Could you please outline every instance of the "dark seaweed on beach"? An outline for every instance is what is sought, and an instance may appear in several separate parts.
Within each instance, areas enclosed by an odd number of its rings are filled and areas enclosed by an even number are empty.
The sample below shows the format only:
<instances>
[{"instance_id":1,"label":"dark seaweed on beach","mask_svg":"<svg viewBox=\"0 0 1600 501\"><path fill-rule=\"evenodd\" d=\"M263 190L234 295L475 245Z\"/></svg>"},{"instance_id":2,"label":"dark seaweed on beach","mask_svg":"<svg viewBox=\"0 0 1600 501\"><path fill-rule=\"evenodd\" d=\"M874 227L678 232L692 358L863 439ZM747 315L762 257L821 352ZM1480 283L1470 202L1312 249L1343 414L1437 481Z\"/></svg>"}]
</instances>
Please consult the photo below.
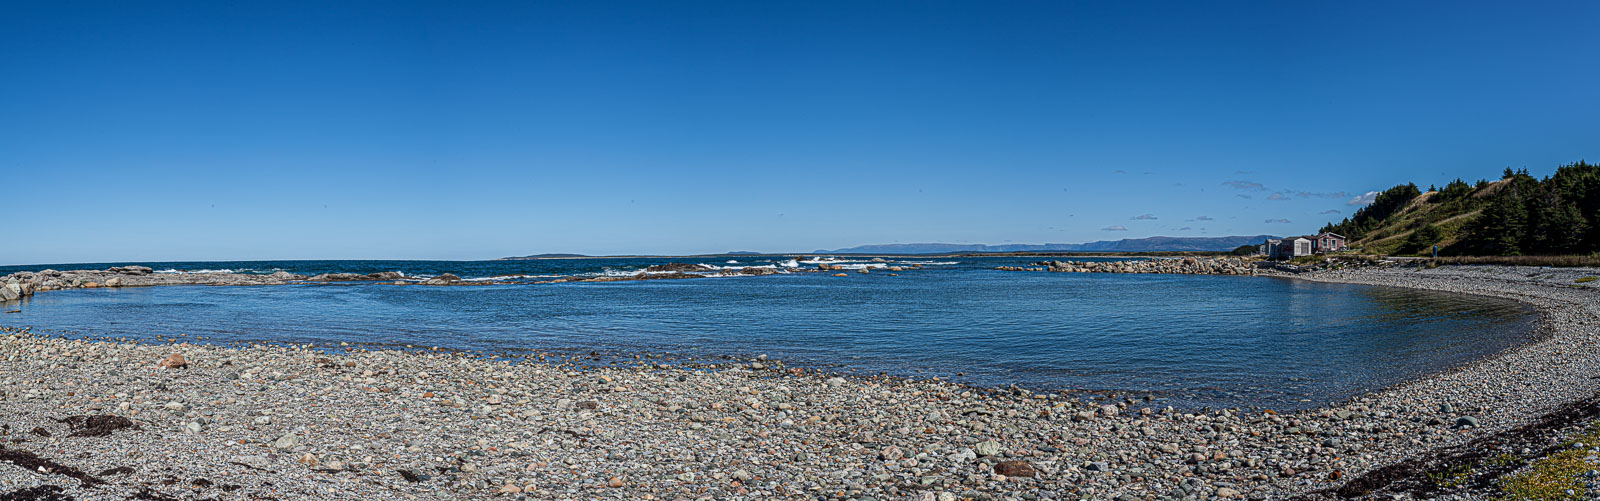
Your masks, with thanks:
<instances>
[{"instance_id":1,"label":"dark seaweed on beach","mask_svg":"<svg viewBox=\"0 0 1600 501\"><path fill-rule=\"evenodd\" d=\"M43 485L34 487L22 489L6 493L0 493L0 501L74 501L74 498L66 495L61 487L53 485Z\"/></svg>"},{"instance_id":2,"label":"dark seaweed on beach","mask_svg":"<svg viewBox=\"0 0 1600 501\"><path fill-rule=\"evenodd\" d=\"M1550 437L1564 429L1600 416L1600 396L1587 399L1568 403L1521 426L1473 440L1464 444L1416 457L1367 472L1335 488L1308 493L1295 498L1303 500L1332 498L1343 499L1363 497L1377 492L1406 493L1419 498L1431 498L1440 494L1438 484L1424 481L1428 475L1461 470L1466 467L1479 466L1494 452L1529 447L1544 449ZM1482 468L1483 472L1475 476L1469 486L1475 488L1490 488L1499 476L1515 469L1511 467ZM1543 450L1545 455L1553 450Z\"/></svg>"},{"instance_id":3,"label":"dark seaweed on beach","mask_svg":"<svg viewBox=\"0 0 1600 501\"><path fill-rule=\"evenodd\" d=\"M149 501L179 501L178 499L159 492L153 491L146 489L142 489L131 499Z\"/></svg>"},{"instance_id":4,"label":"dark seaweed on beach","mask_svg":"<svg viewBox=\"0 0 1600 501\"><path fill-rule=\"evenodd\" d=\"M115 431L127 428L136 428L132 421L124 417L108 415L99 415L93 416L81 415L68 417L57 421L66 424L74 430L68 437L100 437L109 436Z\"/></svg>"},{"instance_id":5,"label":"dark seaweed on beach","mask_svg":"<svg viewBox=\"0 0 1600 501\"><path fill-rule=\"evenodd\" d=\"M36 455L27 451L10 449L0 446L0 460L11 463L31 472L37 472L45 474L60 474L77 480L84 486L103 484L104 482L79 470Z\"/></svg>"}]
</instances>

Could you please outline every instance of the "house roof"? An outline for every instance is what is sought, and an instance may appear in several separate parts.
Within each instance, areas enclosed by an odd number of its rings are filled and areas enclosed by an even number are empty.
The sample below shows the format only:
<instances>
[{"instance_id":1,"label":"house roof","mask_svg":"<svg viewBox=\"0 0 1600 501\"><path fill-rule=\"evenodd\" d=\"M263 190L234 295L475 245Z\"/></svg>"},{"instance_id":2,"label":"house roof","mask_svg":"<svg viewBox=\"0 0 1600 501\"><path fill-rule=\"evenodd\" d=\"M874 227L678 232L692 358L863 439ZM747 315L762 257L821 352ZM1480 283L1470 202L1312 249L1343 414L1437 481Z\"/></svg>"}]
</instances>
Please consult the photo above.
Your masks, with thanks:
<instances>
[{"instance_id":1,"label":"house roof","mask_svg":"<svg viewBox=\"0 0 1600 501\"><path fill-rule=\"evenodd\" d=\"M1335 233L1329 232L1324 232L1315 236L1318 237L1329 236L1336 237L1342 239L1346 239L1346 237Z\"/></svg>"}]
</instances>

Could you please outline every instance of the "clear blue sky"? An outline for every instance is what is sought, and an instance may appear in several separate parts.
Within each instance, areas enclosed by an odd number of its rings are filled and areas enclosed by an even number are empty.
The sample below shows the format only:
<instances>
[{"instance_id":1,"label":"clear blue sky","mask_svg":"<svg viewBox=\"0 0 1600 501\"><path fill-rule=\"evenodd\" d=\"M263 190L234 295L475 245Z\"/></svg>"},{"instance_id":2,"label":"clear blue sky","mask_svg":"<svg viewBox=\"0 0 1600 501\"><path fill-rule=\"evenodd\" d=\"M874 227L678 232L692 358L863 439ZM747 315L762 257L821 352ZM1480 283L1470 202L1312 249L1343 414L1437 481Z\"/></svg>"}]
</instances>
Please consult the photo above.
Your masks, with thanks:
<instances>
[{"instance_id":1,"label":"clear blue sky","mask_svg":"<svg viewBox=\"0 0 1600 501\"><path fill-rule=\"evenodd\" d=\"M0 190L5 196L0 264L133 260L341 258L477 259L536 253L693 253L737 250L797 251L892 242L1043 243L1174 235L1302 234L1349 213L1355 196L1399 183L1494 177L1507 165L1546 175L1560 163L1600 158L1599 3L1321 2L562 2L464 6L451 2L205 2L8 2L0 7Z\"/></svg>"}]
</instances>

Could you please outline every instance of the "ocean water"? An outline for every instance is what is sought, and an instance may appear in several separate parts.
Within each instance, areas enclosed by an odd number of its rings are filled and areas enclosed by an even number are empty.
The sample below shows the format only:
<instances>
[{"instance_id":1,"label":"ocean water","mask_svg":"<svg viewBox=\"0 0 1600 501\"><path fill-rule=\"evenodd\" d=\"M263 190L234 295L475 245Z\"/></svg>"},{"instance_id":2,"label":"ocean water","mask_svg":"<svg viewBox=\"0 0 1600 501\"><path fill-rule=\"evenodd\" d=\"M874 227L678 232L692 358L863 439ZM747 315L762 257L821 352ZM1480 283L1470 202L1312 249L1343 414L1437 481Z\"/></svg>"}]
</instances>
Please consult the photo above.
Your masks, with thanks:
<instances>
[{"instance_id":1,"label":"ocean water","mask_svg":"<svg viewBox=\"0 0 1600 501\"><path fill-rule=\"evenodd\" d=\"M213 270L265 273L282 270L299 273L400 271L419 278L447 272L471 279L512 276L477 287L427 287L364 283L239 287L182 286L54 291L0 307L0 323L68 336L154 338L158 335L206 336L211 342L258 341L296 343L434 346L511 356L543 351L603 354L602 360L626 360L638 352L708 360L764 354L792 365L842 372L942 378L977 385L1154 397L1158 403L1186 408L1238 406L1295 409L1335 401L1483 357L1529 340L1537 314L1514 301L1441 293L1258 277L997 272L994 266L1027 264L1036 258L988 257L853 259L839 264L860 268L924 264L923 270L863 274L793 273L766 276L596 283L532 284L529 277L623 275L665 262L691 262L731 268L746 266L815 267L783 256L719 256L699 258L627 258L462 262L412 261L298 261L173 263L108 263L0 268L0 275L19 270L97 268L118 264L143 264L169 272Z\"/></svg>"}]
</instances>

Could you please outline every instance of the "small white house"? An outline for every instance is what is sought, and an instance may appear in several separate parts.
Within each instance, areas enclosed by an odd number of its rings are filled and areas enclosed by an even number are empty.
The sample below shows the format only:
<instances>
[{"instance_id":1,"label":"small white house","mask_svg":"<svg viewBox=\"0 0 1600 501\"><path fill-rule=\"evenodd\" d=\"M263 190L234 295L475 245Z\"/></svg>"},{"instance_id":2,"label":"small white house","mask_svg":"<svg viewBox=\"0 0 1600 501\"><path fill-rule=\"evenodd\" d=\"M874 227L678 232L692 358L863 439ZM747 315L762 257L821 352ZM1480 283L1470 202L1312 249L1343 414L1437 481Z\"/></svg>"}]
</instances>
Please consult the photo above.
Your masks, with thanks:
<instances>
[{"instance_id":1,"label":"small white house","mask_svg":"<svg viewBox=\"0 0 1600 501\"><path fill-rule=\"evenodd\" d=\"M1311 255L1313 252L1312 240L1302 237L1285 238L1280 247L1281 257L1290 258Z\"/></svg>"},{"instance_id":2,"label":"small white house","mask_svg":"<svg viewBox=\"0 0 1600 501\"><path fill-rule=\"evenodd\" d=\"M1261 253L1273 259L1286 259L1313 254L1313 241L1305 237L1290 237L1283 239L1268 239L1257 248Z\"/></svg>"}]
</instances>

